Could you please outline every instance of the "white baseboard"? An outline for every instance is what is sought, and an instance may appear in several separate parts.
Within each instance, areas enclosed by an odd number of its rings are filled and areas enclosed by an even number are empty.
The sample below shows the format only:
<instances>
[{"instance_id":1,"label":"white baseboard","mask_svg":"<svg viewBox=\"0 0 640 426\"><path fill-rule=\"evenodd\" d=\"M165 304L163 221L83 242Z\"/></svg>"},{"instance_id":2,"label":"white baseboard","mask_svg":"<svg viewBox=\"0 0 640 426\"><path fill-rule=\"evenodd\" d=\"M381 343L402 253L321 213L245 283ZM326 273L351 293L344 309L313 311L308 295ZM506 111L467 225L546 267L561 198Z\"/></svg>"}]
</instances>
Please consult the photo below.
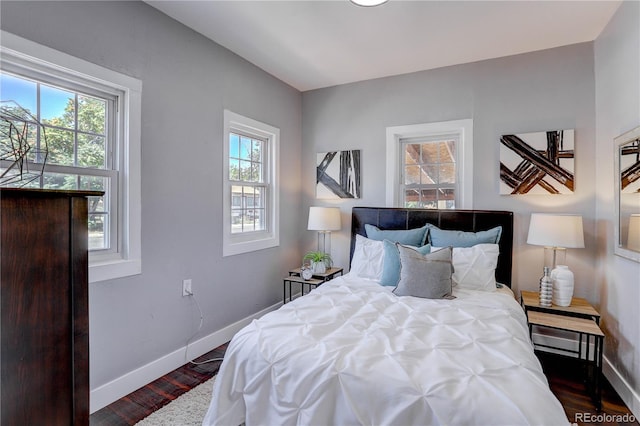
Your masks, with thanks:
<instances>
[{"instance_id":1,"label":"white baseboard","mask_svg":"<svg viewBox=\"0 0 640 426\"><path fill-rule=\"evenodd\" d=\"M90 393L90 412L93 413L119 399L140 388L185 364L185 346L143 366L94 389ZM236 333L253 320L259 318L265 314L275 310L282 306L282 301L237 322L189 344L189 358L194 359L231 340Z\"/></svg>"},{"instance_id":2,"label":"white baseboard","mask_svg":"<svg viewBox=\"0 0 640 426\"><path fill-rule=\"evenodd\" d=\"M624 402L636 419L640 419L640 396L622 376L606 356L603 356L603 363L602 368L603 374ZM578 341L570 339L535 333L533 333L533 340L537 343L541 343L546 345L559 347L565 349L577 349ZM549 348L541 348L538 350L554 353L564 354L560 351L555 351ZM593 354L593 348L591 348L589 353Z\"/></svg>"},{"instance_id":3,"label":"white baseboard","mask_svg":"<svg viewBox=\"0 0 640 426\"><path fill-rule=\"evenodd\" d=\"M622 376L618 370L613 365L607 357L604 357L603 362L603 373L604 375L625 404L630 410L636 419L640 419L640 396Z\"/></svg>"}]
</instances>

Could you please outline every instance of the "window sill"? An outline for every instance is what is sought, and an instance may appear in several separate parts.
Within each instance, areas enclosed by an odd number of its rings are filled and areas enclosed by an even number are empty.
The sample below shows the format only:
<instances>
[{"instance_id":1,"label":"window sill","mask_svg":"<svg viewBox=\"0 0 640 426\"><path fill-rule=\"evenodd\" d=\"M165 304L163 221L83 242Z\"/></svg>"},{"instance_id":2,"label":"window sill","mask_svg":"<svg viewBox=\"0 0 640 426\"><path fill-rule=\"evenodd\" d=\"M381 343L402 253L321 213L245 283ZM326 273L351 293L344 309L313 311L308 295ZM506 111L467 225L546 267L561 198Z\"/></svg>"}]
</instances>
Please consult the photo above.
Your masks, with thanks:
<instances>
[{"instance_id":1,"label":"window sill","mask_svg":"<svg viewBox=\"0 0 640 426\"><path fill-rule=\"evenodd\" d=\"M229 239L224 243L223 252L223 257L245 253L279 246L279 238L273 235L269 235L261 239L255 239L246 241Z\"/></svg>"},{"instance_id":2,"label":"window sill","mask_svg":"<svg viewBox=\"0 0 640 426\"><path fill-rule=\"evenodd\" d=\"M89 281L90 283L103 281L141 274L141 259L126 259L128 260L119 259L101 260L90 261L89 268Z\"/></svg>"}]
</instances>

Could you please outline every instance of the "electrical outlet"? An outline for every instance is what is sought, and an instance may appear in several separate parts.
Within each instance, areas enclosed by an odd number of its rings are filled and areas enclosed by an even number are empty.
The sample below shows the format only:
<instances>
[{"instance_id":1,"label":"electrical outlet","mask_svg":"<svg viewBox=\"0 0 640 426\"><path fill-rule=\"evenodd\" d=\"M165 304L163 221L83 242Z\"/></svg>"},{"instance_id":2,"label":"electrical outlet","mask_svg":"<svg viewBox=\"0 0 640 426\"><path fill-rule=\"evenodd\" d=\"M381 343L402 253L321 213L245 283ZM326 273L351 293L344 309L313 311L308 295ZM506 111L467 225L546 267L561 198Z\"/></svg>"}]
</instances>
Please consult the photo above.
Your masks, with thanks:
<instances>
[{"instance_id":1,"label":"electrical outlet","mask_svg":"<svg viewBox=\"0 0 640 426\"><path fill-rule=\"evenodd\" d=\"M192 288L192 280L190 279L184 279L182 283L182 296L189 296L193 295Z\"/></svg>"}]
</instances>

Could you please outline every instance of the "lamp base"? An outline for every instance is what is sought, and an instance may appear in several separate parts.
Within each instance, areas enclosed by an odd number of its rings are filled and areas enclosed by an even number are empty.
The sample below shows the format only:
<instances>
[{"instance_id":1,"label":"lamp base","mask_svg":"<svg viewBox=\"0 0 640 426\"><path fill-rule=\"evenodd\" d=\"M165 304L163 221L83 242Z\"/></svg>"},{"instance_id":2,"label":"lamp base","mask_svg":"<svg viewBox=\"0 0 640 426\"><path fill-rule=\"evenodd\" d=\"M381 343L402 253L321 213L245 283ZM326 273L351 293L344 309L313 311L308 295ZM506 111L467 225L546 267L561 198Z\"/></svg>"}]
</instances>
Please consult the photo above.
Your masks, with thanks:
<instances>
[{"instance_id":1,"label":"lamp base","mask_svg":"<svg viewBox=\"0 0 640 426\"><path fill-rule=\"evenodd\" d=\"M331 247L331 231L318 231L318 252L326 253L330 255Z\"/></svg>"},{"instance_id":2,"label":"lamp base","mask_svg":"<svg viewBox=\"0 0 640 426\"><path fill-rule=\"evenodd\" d=\"M566 265L566 249L558 247L544 247L544 266L548 266L551 271L559 264Z\"/></svg>"}]
</instances>

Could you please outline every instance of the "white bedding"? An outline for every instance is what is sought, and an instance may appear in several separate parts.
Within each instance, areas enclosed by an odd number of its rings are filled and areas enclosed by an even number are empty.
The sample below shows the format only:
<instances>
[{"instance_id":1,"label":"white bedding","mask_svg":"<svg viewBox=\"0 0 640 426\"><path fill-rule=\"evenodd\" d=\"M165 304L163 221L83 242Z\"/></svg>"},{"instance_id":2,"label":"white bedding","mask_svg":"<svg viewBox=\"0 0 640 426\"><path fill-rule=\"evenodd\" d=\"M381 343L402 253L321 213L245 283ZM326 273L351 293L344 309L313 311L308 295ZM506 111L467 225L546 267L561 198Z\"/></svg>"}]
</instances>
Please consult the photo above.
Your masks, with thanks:
<instances>
[{"instance_id":1,"label":"white bedding","mask_svg":"<svg viewBox=\"0 0 640 426\"><path fill-rule=\"evenodd\" d=\"M411 425L512 425L521 424L562 425L568 422L562 406L549 389L547 381L533 352L523 310L508 293L454 289L455 300L433 300L395 296L388 287L348 274L323 285L310 293L253 322L238 333L228 347L214 386L212 401L203 425L249 425Z\"/></svg>"}]
</instances>

